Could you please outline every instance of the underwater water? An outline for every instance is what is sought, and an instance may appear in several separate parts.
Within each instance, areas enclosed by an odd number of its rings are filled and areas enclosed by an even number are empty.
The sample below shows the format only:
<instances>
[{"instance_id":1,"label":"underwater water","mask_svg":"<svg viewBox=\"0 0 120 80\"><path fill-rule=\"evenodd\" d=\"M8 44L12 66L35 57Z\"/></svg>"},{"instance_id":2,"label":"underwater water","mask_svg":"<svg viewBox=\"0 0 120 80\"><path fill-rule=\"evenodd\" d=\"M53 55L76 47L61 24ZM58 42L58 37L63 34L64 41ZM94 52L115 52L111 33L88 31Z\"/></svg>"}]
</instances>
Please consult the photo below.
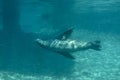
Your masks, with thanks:
<instances>
[{"instance_id":1,"label":"underwater water","mask_svg":"<svg viewBox=\"0 0 120 80\"><path fill-rule=\"evenodd\" d=\"M119 20L120 22L120 1L118 0L92 0L94 1L86 0L32 0L22 0L20 1L19 2L19 14L20 12L19 19L19 23L22 30L22 32L17 32L19 33L12 34L13 36L8 38L12 38L11 42L11 46L4 42L9 40L3 40L4 35L5 36L9 36L10 35L5 35L1 32L4 27L2 21L1 14L0 17L0 31L1 29L0 36L0 80L119 80L120 78L120 25ZM102 50L100 51L89 50L70 53L77 59L73 60L68 59L63 56L42 48L38 45L36 44L35 39L38 38L49 39L64 31L70 27L73 26L74 30L70 38L73 39L84 41L89 41L100 40L101 42Z\"/></svg>"}]
</instances>

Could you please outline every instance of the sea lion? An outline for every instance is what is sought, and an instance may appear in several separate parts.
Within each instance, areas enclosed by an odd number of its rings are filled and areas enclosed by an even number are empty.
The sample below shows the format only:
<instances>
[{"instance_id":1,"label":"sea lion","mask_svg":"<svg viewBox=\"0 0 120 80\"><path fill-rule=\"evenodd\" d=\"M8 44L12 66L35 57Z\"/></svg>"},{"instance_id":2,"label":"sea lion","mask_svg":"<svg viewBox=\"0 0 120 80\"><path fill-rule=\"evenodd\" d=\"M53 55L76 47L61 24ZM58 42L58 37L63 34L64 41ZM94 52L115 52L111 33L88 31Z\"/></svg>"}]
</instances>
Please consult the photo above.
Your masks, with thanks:
<instances>
[{"instance_id":1,"label":"sea lion","mask_svg":"<svg viewBox=\"0 0 120 80\"><path fill-rule=\"evenodd\" d=\"M72 56L74 55L69 54L72 52L81 51L91 49L95 50L100 51L101 49L100 41L98 40L91 42L86 42L80 41L69 39L68 39L73 31L73 28L71 28L69 29L63 33L58 36L57 35L54 39L44 40L38 38L37 40L36 38L36 42L43 48L45 48L58 53L66 57L67 58L72 59L76 59Z\"/></svg>"}]
</instances>

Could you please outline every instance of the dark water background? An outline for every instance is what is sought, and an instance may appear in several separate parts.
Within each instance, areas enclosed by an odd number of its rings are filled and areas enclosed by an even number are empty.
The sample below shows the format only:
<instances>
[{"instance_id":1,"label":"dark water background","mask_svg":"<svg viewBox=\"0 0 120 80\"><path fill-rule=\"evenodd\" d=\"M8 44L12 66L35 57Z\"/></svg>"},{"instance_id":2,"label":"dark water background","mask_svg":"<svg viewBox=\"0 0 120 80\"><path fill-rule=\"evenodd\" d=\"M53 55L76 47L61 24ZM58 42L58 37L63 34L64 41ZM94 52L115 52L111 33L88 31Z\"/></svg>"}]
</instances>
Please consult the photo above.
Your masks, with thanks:
<instances>
[{"instance_id":1,"label":"dark water background","mask_svg":"<svg viewBox=\"0 0 120 80\"><path fill-rule=\"evenodd\" d=\"M30 20L31 24L36 21L40 26L47 26L49 23L49 27L51 25L52 27L59 28L73 26L75 26L79 28L93 30L108 32L118 32L119 34L119 28L120 22L119 24L120 17L119 19L120 11L120 5L119 7L120 2L117 0L116 1L112 0L105 0L99 1L93 0L95 1L83 0L61 0L63 1L55 0L56 1L52 0L46 1L39 0L39 2L33 1L35 3L29 2L29 4L27 5L24 3L21 10L24 10L21 13L25 16L26 16L24 20L28 21L29 22ZM33 19L29 19L31 15L32 18L33 16ZM20 22L23 23L23 22L24 21ZM37 15L32 15L35 14ZM35 20L38 19L37 21ZM25 23L27 24L26 21ZM31 12L32 10L32 14Z\"/></svg>"},{"instance_id":2,"label":"dark water background","mask_svg":"<svg viewBox=\"0 0 120 80\"><path fill-rule=\"evenodd\" d=\"M0 5L1 5L0 14L0 30L1 28L0 35L0 72L1 70L0 77L1 79L12 80L18 80L16 79L26 80L26 76L30 75L37 76L44 76L37 78L38 77L29 78L27 79L34 80L54 80L52 79L59 80L94 80L98 79L99 80L119 80L120 72L119 64L120 58L120 46L118 45L120 42L120 5L120 1L118 0L62 0L10 0L12 1L6 0L1 0ZM82 53L78 52L74 55L77 59L74 61L67 59L60 55L46 50L41 48L35 43L35 39L39 37L41 38L48 39L56 35L62 31L64 31L71 26L76 27L72 36L73 39L84 40L88 41L90 40L99 39L103 42L102 44L104 48L102 52L87 51ZM14 79L7 75L13 76L15 79ZM21 76L24 74L24 77ZM11 7L9 6L14 5ZM7 8L2 8L5 7Z\"/></svg>"}]
</instances>

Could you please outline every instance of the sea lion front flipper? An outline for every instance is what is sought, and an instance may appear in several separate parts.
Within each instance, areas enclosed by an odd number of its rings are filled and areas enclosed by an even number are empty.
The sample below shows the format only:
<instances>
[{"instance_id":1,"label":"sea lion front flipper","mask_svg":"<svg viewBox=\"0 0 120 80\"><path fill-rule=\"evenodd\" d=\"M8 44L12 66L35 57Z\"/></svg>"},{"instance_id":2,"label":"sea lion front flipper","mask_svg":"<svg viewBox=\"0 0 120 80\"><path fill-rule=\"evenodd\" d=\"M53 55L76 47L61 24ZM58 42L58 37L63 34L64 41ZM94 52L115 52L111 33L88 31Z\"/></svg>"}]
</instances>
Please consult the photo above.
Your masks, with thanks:
<instances>
[{"instance_id":1,"label":"sea lion front flipper","mask_svg":"<svg viewBox=\"0 0 120 80\"><path fill-rule=\"evenodd\" d=\"M70 53L64 52L66 53L60 52L58 53L60 54L67 58L71 59L75 59Z\"/></svg>"},{"instance_id":2,"label":"sea lion front flipper","mask_svg":"<svg viewBox=\"0 0 120 80\"><path fill-rule=\"evenodd\" d=\"M64 40L68 39L73 31L74 28L70 28L61 34L55 37L55 38L60 40Z\"/></svg>"}]
</instances>

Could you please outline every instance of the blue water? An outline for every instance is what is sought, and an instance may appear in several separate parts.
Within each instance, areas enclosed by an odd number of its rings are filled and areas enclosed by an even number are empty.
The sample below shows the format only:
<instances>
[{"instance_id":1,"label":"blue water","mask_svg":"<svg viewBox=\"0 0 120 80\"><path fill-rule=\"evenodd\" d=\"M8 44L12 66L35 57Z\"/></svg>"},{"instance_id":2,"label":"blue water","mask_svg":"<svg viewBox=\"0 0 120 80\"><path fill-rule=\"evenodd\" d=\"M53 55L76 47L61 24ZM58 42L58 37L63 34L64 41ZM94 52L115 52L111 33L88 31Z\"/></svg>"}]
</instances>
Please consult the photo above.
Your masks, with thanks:
<instances>
[{"instance_id":1,"label":"blue water","mask_svg":"<svg viewBox=\"0 0 120 80\"><path fill-rule=\"evenodd\" d=\"M19 0L19 24L22 30L22 32L16 32L10 37L9 36L10 35L4 35L3 33L2 10L0 10L0 64L0 79L3 80L119 80L120 78L120 35L120 21L120 1L118 0L62 0ZM76 53L70 53L77 59L73 60L70 60L60 55L45 49L41 48L35 43L35 39L39 37L44 39L48 39L53 37L72 26L72 27L76 27L75 28L73 33L70 38L79 40L88 41L101 40L102 50L103 51L97 51L91 50L75 52ZM6 42L5 41L9 41L9 39L10 38L12 38L10 42L12 44L10 45ZM4 39L5 36L9 37L9 38L7 38L8 40Z\"/></svg>"}]
</instances>

